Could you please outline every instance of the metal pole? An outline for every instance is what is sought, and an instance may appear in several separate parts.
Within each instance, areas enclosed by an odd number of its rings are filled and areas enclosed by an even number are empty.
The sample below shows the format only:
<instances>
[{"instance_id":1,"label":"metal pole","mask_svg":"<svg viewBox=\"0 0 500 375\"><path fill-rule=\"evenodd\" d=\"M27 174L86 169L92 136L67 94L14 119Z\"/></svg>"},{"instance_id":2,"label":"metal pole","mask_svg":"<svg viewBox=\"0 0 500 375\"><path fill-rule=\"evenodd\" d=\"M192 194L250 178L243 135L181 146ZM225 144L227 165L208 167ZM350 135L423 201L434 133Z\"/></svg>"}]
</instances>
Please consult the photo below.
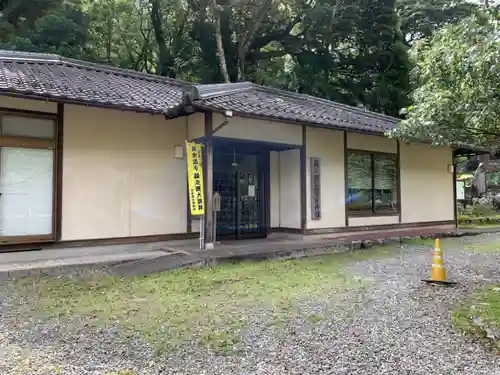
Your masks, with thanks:
<instances>
[{"instance_id":1,"label":"metal pole","mask_svg":"<svg viewBox=\"0 0 500 375\"><path fill-rule=\"evenodd\" d=\"M200 250L203 250L204 248L204 215L201 215L200 218L200 236L199 241L200 239L200 245L199 243Z\"/></svg>"},{"instance_id":2,"label":"metal pole","mask_svg":"<svg viewBox=\"0 0 500 375\"><path fill-rule=\"evenodd\" d=\"M216 238L217 219L217 211L214 210L213 215L213 241L215 245L217 243Z\"/></svg>"}]
</instances>

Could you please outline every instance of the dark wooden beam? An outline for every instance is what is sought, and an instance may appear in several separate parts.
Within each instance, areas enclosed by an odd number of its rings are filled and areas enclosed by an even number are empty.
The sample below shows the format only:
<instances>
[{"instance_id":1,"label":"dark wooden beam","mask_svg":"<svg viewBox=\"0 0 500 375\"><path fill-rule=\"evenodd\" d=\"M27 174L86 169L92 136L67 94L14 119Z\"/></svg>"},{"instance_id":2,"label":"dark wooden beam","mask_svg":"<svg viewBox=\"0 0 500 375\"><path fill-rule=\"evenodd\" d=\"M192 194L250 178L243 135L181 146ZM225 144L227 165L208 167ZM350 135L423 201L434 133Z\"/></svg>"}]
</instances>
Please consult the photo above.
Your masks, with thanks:
<instances>
[{"instance_id":1,"label":"dark wooden beam","mask_svg":"<svg viewBox=\"0 0 500 375\"><path fill-rule=\"evenodd\" d=\"M399 218L398 219L399 223L403 222L402 221L401 192L401 167L400 146L400 142L401 141L397 140L397 146L396 175L396 181L397 187L396 185L397 193L397 206Z\"/></svg>"},{"instance_id":2,"label":"dark wooden beam","mask_svg":"<svg viewBox=\"0 0 500 375\"><path fill-rule=\"evenodd\" d=\"M205 138L203 151L204 161L203 165L204 169L204 179L205 201L205 231L204 235L205 239L205 243L209 247L213 246L214 241L213 234L213 207L212 203L213 191L213 112L204 112L205 126Z\"/></svg>"},{"instance_id":3,"label":"dark wooden beam","mask_svg":"<svg viewBox=\"0 0 500 375\"><path fill-rule=\"evenodd\" d=\"M64 103L57 103L57 112L55 148L54 152L55 152L54 164L55 168L54 179L54 209L53 213L54 217L54 236L56 241L60 241L62 234L62 198L63 190L62 192L63 184L63 148L64 126Z\"/></svg>"},{"instance_id":4,"label":"dark wooden beam","mask_svg":"<svg viewBox=\"0 0 500 375\"><path fill-rule=\"evenodd\" d=\"M344 204L345 218L345 227L349 227L348 206L347 207L348 200L347 202L348 196L348 157L347 136L347 131L343 131L343 138L344 160L344 172L345 194Z\"/></svg>"},{"instance_id":5,"label":"dark wooden beam","mask_svg":"<svg viewBox=\"0 0 500 375\"><path fill-rule=\"evenodd\" d=\"M452 179L453 187L452 185L453 191L453 197L454 213L454 217L455 227L458 228L458 217L457 196L456 184L457 176L457 170L456 159L457 153L456 151L452 151L452 169L453 167Z\"/></svg>"},{"instance_id":6,"label":"dark wooden beam","mask_svg":"<svg viewBox=\"0 0 500 375\"><path fill-rule=\"evenodd\" d=\"M302 125L302 144L300 148L300 200L301 222L301 232L305 233L307 226L307 186L306 182L307 154L307 127L304 125Z\"/></svg>"}]
</instances>

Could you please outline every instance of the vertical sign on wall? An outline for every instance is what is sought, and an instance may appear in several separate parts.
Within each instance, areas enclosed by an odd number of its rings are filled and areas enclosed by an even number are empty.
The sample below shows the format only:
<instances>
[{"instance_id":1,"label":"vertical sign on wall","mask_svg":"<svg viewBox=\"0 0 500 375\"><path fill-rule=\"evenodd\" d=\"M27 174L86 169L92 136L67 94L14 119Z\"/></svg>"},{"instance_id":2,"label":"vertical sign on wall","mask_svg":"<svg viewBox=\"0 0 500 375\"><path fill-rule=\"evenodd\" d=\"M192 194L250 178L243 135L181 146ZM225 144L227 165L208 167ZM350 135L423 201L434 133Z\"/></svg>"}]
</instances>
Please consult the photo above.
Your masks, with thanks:
<instances>
[{"instance_id":1,"label":"vertical sign on wall","mask_svg":"<svg viewBox=\"0 0 500 375\"><path fill-rule=\"evenodd\" d=\"M204 198L203 175L202 160L202 145L195 143L186 141L187 168L190 209L192 215L204 215L205 211Z\"/></svg>"},{"instance_id":2,"label":"vertical sign on wall","mask_svg":"<svg viewBox=\"0 0 500 375\"><path fill-rule=\"evenodd\" d=\"M311 187L311 220L317 220L321 219L321 177L320 162L319 158L310 158L310 175L311 179L310 183Z\"/></svg>"}]
</instances>

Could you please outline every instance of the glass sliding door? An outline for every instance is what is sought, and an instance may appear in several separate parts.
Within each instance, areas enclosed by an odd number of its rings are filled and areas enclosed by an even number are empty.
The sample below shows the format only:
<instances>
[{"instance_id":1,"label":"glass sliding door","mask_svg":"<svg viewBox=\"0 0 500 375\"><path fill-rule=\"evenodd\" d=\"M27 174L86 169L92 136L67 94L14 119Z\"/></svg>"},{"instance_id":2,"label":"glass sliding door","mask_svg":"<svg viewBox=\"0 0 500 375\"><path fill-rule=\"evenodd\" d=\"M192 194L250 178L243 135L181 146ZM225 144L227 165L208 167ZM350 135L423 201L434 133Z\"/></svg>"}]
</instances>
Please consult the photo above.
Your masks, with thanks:
<instances>
[{"instance_id":1,"label":"glass sliding door","mask_svg":"<svg viewBox=\"0 0 500 375\"><path fill-rule=\"evenodd\" d=\"M1 147L0 152L0 237L25 236L43 236L52 234L53 196L53 150L6 147Z\"/></svg>"},{"instance_id":2,"label":"glass sliding door","mask_svg":"<svg viewBox=\"0 0 500 375\"><path fill-rule=\"evenodd\" d=\"M217 216L217 239L240 239L266 237L266 232L264 198L262 188L263 172L261 160L263 156L258 150L248 150L239 145L221 146L214 148L214 184L213 191L219 193L221 198L221 210Z\"/></svg>"},{"instance_id":3,"label":"glass sliding door","mask_svg":"<svg viewBox=\"0 0 500 375\"><path fill-rule=\"evenodd\" d=\"M55 128L55 121L51 119L26 117L0 113L1 124L0 131L0 243L34 242L54 239L54 202Z\"/></svg>"}]
</instances>

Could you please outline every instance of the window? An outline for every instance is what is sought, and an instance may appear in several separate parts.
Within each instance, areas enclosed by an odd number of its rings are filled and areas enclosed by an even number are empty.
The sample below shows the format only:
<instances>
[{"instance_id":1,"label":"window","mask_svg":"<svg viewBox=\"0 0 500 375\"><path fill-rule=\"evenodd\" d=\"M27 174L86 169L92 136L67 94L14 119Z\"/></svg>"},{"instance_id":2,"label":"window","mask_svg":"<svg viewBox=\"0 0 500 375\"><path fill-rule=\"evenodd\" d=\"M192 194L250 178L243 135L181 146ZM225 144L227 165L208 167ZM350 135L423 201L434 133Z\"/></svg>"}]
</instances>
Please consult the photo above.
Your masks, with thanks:
<instances>
[{"instance_id":1,"label":"window","mask_svg":"<svg viewBox=\"0 0 500 375\"><path fill-rule=\"evenodd\" d=\"M347 208L350 216L377 215L389 215L398 213L397 170L397 160L396 155L392 154L372 153L360 151L349 151L347 155Z\"/></svg>"},{"instance_id":2,"label":"window","mask_svg":"<svg viewBox=\"0 0 500 375\"><path fill-rule=\"evenodd\" d=\"M22 238L41 240L53 239L54 174L55 121L51 116L47 118L20 116L0 113L0 239L16 242Z\"/></svg>"}]
</instances>

